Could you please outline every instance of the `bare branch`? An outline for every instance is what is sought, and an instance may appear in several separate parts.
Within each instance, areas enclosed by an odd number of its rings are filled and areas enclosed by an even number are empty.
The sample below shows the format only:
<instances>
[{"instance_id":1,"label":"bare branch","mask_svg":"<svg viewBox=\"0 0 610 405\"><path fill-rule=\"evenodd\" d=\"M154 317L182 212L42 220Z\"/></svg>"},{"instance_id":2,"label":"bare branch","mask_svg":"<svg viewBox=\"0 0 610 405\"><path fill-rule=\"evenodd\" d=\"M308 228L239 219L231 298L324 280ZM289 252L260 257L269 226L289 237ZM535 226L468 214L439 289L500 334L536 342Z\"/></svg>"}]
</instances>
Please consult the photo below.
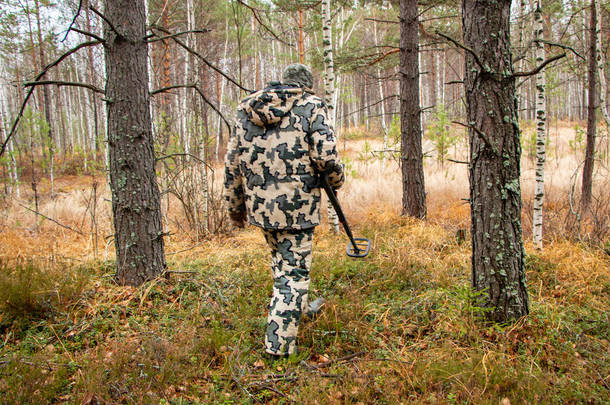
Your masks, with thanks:
<instances>
[{"instance_id":1,"label":"bare branch","mask_svg":"<svg viewBox=\"0 0 610 405\"><path fill-rule=\"evenodd\" d=\"M373 18L364 18L365 21L371 21L383 23L395 24L399 24L400 22L401 21L393 20L384 20Z\"/></svg>"},{"instance_id":2,"label":"bare branch","mask_svg":"<svg viewBox=\"0 0 610 405\"><path fill-rule=\"evenodd\" d=\"M229 81L241 89L247 92L251 92L251 90L244 87L219 69L206 60L203 56L187 45L179 39L175 37L172 37L172 40L190 53L192 54L202 61L208 66L215 71L220 74L224 77ZM153 26L155 27L150 27L156 29L170 36L172 33L163 27L157 26Z\"/></svg>"},{"instance_id":3,"label":"bare branch","mask_svg":"<svg viewBox=\"0 0 610 405\"><path fill-rule=\"evenodd\" d=\"M169 35L164 36L155 38L155 39L150 40L148 39L152 37L156 35L155 34L151 34L147 35L144 39L149 43L157 42L162 40L169 39L190 33L207 33L212 31L211 29L207 29L203 28L204 29L199 29L189 30L183 31Z\"/></svg>"},{"instance_id":4,"label":"bare branch","mask_svg":"<svg viewBox=\"0 0 610 405\"><path fill-rule=\"evenodd\" d=\"M66 31L66 33L64 37L61 41L62 42L64 42L66 39L71 30L72 30L77 18L79 17L82 7L82 0L79 0L79 3L77 11L73 18L72 22L71 23Z\"/></svg>"},{"instance_id":5,"label":"bare branch","mask_svg":"<svg viewBox=\"0 0 610 405\"><path fill-rule=\"evenodd\" d=\"M491 142L487 135L475 126L473 125L464 124L464 123L457 121L452 121L452 123L462 126L466 128L471 129L484 140L485 144L489 147L496 156L500 156L500 154L497 149Z\"/></svg>"},{"instance_id":6,"label":"bare branch","mask_svg":"<svg viewBox=\"0 0 610 405\"><path fill-rule=\"evenodd\" d=\"M575 55L581 59L584 60L586 59L581 55L573 48L564 44L543 40L539 41L542 42L548 45L553 46L559 47L563 49L571 51Z\"/></svg>"},{"instance_id":7,"label":"bare branch","mask_svg":"<svg viewBox=\"0 0 610 405\"><path fill-rule=\"evenodd\" d=\"M272 35L272 37L284 44L290 46L294 46L294 45L282 39L270 28L266 24L262 22L257 13L257 10L253 7L246 3L242 0L238 0L238 3L243 5L247 8L252 11L254 17L259 24L268 32Z\"/></svg>"},{"instance_id":8,"label":"bare branch","mask_svg":"<svg viewBox=\"0 0 610 405\"><path fill-rule=\"evenodd\" d=\"M90 5L89 8L92 11L102 19L118 37L123 37L114 26L111 21L98 10L94 7Z\"/></svg>"},{"instance_id":9,"label":"bare branch","mask_svg":"<svg viewBox=\"0 0 610 405\"><path fill-rule=\"evenodd\" d=\"M511 78L522 77L526 77L535 75L540 72L543 68L549 64L566 56L566 55L567 54L563 53L562 54L556 55L544 61L544 62L534 69L528 72L516 72L509 76L507 77Z\"/></svg>"},{"instance_id":10,"label":"bare branch","mask_svg":"<svg viewBox=\"0 0 610 405\"><path fill-rule=\"evenodd\" d=\"M459 48L460 48L471 54L475 60L475 61L483 70L487 71L487 70L482 63L477 53L473 50L460 42L439 31L440 30L436 30L435 33L439 36L451 42Z\"/></svg>"},{"instance_id":11,"label":"bare branch","mask_svg":"<svg viewBox=\"0 0 610 405\"><path fill-rule=\"evenodd\" d=\"M180 85L175 85L155 90L149 94L154 95L161 93L166 92L173 89L184 88L192 88L200 95L204 102L208 104L221 118L225 123L227 127L229 132L231 132L231 125L224 116L213 103L210 102L204 94L202 90L195 84L184 84Z\"/></svg>"},{"instance_id":12,"label":"bare branch","mask_svg":"<svg viewBox=\"0 0 610 405\"><path fill-rule=\"evenodd\" d=\"M76 28L72 28L71 30L78 33L88 36L102 43L106 42L105 41L104 39L96 34Z\"/></svg>"},{"instance_id":13,"label":"bare branch","mask_svg":"<svg viewBox=\"0 0 610 405\"><path fill-rule=\"evenodd\" d=\"M71 49L67 51L54 61L49 64L36 76L34 81L39 81L46 74L48 70L62 62L66 58L70 55L78 51L79 49L100 44L102 42L96 41L91 41L82 43ZM23 114L26 105L34 90L34 86L30 87L30 88L23 101L21 107L5 140L0 149L0 156L2 156L5 151L7 145L11 138L15 132L18 124Z\"/></svg>"},{"instance_id":14,"label":"bare branch","mask_svg":"<svg viewBox=\"0 0 610 405\"><path fill-rule=\"evenodd\" d=\"M368 66L371 66L376 64L384 59L390 55L396 53L397 53L401 50L399 48L395 48L385 52L380 56L368 64Z\"/></svg>"},{"instance_id":15,"label":"bare branch","mask_svg":"<svg viewBox=\"0 0 610 405\"><path fill-rule=\"evenodd\" d=\"M459 164L463 164L468 165L471 163L467 161L456 160L448 158L447 157L447 161Z\"/></svg>"},{"instance_id":16,"label":"bare branch","mask_svg":"<svg viewBox=\"0 0 610 405\"><path fill-rule=\"evenodd\" d=\"M49 85L66 86L81 87L89 89L97 93L105 94L104 90L89 84L85 83L76 82L58 81L54 81L41 81L27 82L22 85L25 87L31 87L39 85Z\"/></svg>"}]
</instances>

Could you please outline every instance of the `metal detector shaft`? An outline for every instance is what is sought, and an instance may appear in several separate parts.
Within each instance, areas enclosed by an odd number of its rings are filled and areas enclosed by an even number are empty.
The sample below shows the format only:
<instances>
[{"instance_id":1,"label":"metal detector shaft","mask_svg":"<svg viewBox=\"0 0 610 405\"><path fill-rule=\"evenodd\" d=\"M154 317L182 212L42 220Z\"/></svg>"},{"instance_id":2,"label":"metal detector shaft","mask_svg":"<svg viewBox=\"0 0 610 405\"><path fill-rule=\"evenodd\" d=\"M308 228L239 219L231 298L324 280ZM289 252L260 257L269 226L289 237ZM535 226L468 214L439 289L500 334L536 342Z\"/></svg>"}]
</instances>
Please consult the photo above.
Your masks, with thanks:
<instances>
[{"instance_id":1,"label":"metal detector shaft","mask_svg":"<svg viewBox=\"0 0 610 405\"><path fill-rule=\"evenodd\" d=\"M320 174L322 185L327 194L330 201L333 206L338 217L346 233L350 240L355 251L358 252L362 249L359 249L355 240L352 234L338 200L334 191L330 185L326 174Z\"/></svg>"}]
</instances>

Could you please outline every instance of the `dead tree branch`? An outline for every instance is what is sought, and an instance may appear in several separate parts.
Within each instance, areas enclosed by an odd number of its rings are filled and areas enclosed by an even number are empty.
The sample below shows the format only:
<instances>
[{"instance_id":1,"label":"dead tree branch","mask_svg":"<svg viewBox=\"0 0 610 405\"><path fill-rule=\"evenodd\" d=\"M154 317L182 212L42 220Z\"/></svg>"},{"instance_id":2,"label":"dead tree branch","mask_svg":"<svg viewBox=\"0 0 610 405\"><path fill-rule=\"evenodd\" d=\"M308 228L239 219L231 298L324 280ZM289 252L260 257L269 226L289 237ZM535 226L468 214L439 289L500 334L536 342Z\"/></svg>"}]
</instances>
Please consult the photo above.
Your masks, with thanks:
<instances>
[{"instance_id":1,"label":"dead tree branch","mask_svg":"<svg viewBox=\"0 0 610 405\"><path fill-rule=\"evenodd\" d=\"M242 90L249 93L251 90L244 87L226 74L218 68L210 63L207 59L176 37L172 37L171 39L187 51L195 56L202 61L209 67L224 77L229 81L238 87ZM168 35L172 35L172 33L163 27L157 26L152 27Z\"/></svg>"},{"instance_id":2,"label":"dead tree branch","mask_svg":"<svg viewBox=\"0 0 610 405\"><path fill-rule=\"evenodd\" d=\"M489 147L496 156L500 156L500 154L497 149L491 142L487 135L482 131L475 126L473 125L464 124L464 123L457 121L452 121L452 123L462 126L466 128L471 129L484 140L485 144Z\"/></svg>"},{"instance_id":3,"label":"dead tree branch","mask_svg":"<svg viewBox=\"0 0 610 405\"><path fill-rule=\"evenodd\" d=\"M546 60L539 65L539 66L532 70L527 72L516 72L509 76L507 77L510 78L523 77L527 77L535 75L540 72L543 68L549 64L566 56L566 55L567 54L563 53L562 54L556 55Z\"/></svg>"},{"instance_id":4,"label":"dead tree branch","mask_svg":"<svg viewBox=\"0 0 610 405\"><path fill-rule=\"evenodd\" d=\"M96 41L90 41L82 43L67 51L55 60L46 66L34 79L35 82L39 81L48 71L48 70L62 62L65 58L83 48L100 44L102 42ZM17 115L5 140L0 149L0 156L2 156L11 138L14 134L25 109L26 105L34 90L35 86L31 86L24 99Z\"/></svg>"},{"instance_id":5,"label":"dead tree branch","mask_svg":"<svg viewBox=\"0 0 610 405\"><path fill-rule=\"evenodd\" d=\"M435 34L449 41L459 48L460 48L464 50L472 55L476 63L485 71L489 70L485 68L478 55L475 51L458 41L443 33L436 29Z\"/></svg>"},{"instance_id":6,"label":"dead tree branch","mask_svg":"<svg viewBox=\"0 0 610 405\"><path fill-rule=\"evenodd\" d=\"M110 20L98 10L93 6L90 5L89 8L92 11L102 19L117 36L121 38L123 37L114 26Z\"/></svg>"},{"instance_id":7,"label":"dead tree branch","mask_svg":"<svg viewBox=\"0 0 610 405\"><path fill-rule=\"evenodd\" d=\"M79 33L83 35L88 36L100 42L100 43L104 43L105 41L104 39L96 34L86 31L76 28L71 28L72 31Z\"/></svg>"},{"instance_id":8,"label":"dead tree branch","mask_svg":"<svg viewBox=\"0 0 610 405\"><path fill-rule=\"evenodd\" d=\"M567 50L571 51L574 55L583 60L587 60L585 58L573 48L567 45L550 41L545 40L541 40L539 41L550 46L554 46Z\"/></svg>"},{"instance_id":9,"label":"dead tree branch","mask_svg":"<svg viewBox=\"0 0 610 405\"><path fill-rule=\"evenodd\" d=\"M400 22L401 21L393 20L384 20L373 18L364 18L365 21L370 21L384 23L395 24L399 24Z\"/></svg>"},{"instance_id":10,"label":"dead tree branch","mask_svg":"<svg viewBox=\"0 0 610 405\"><path fill-rule=\"evenodd\" d=\"M292 44L280 38L272 29L268 27L268 25L262 22L258 15L258 10L246 3L242 0L238 0L238 3L244 6L250 10L252 12L255 19L264 29L272 35L272 37L284 44L292 47L295 44Z\"/></svg>"},{"instance_id":11,"label":"dead tree branch","mask_svg":"<svg viewBox=\"0 0 610 405\"><path fill-rule=\"evenodd\" d=\"M191 33L207 33L212 31L211 29L207 29L203 28L204 29L199 29L189 30L178 32L173 34L167 35L150 40L148 40L156 35L154 34L150 34L144 37L145 41L146 39L148 43L151 43L161 41L168 39L172 39L172 38Z\"/></svg>"},{"instance_id":12,"label":"dead tree branch","mask_svg":"<svg viewBox=\"0 0 610 405\"><path fill-rule=\"evenodd\" d=\"M104 90L92 85L85 83L76 82L58 81L35 81L33 82L27 82L22 85L25 87L31 87L39 85L51 85L64 86L81 87L89 89L97 93L105 94Z\"/></svg>"},{"instance_id":13,"label":"dead tree branch","mask_svg":"<svg viewBox=\"0 0 610 405\"><path fill-rule=\"evenodd\" d=\"M161 93L166 92L173 89L184 88L192 88L198 93L205 103L209 105L221 118L227 126L229 133L231 130L231 126L229 122L215 105L209 101L200 88L195 84L184 84L180 85L175 85L155 90L149 94L154 95Z\"/></svg>"},{"instance_id":14,"label":"dead tree branch","mask_svg":"<svg viewBox=\"0 0 610 405\"><path fill-rule=\"evenodd\" d=\"M66 31L66 33L64 37L61 41L62 42L64 42L66 39L71 30L73 30L73 27L76 21L80 14L82 7L82 0L79 0L78 8L77 11L74 16L71 23Z\"/></svg>"}]
</instances>

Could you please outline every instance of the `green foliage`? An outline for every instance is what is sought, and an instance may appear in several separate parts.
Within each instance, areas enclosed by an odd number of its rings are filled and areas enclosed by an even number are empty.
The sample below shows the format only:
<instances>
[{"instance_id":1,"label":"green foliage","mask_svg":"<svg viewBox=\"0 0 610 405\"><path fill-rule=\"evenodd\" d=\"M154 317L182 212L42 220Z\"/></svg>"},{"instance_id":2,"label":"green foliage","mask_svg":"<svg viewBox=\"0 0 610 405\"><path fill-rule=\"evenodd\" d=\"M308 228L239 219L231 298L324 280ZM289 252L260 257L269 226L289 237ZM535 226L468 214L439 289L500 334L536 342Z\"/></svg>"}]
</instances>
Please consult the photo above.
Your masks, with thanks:
<instances>
[{"instance_id":1,"label":"green foliage","mask_svg":"<svg viewBox=\"0 0 610 405\"><path fill-rule=\"evenodd\" d=\"M438 104L435 109L433 116L427 132L428 137L434 144L437 154L437 162L443 165L449 153L449 149L457 143L459 139L459 134L455 134L450 127L450 120L448 116L448 113L443 104Z\"/></svg>"}]
</instances>

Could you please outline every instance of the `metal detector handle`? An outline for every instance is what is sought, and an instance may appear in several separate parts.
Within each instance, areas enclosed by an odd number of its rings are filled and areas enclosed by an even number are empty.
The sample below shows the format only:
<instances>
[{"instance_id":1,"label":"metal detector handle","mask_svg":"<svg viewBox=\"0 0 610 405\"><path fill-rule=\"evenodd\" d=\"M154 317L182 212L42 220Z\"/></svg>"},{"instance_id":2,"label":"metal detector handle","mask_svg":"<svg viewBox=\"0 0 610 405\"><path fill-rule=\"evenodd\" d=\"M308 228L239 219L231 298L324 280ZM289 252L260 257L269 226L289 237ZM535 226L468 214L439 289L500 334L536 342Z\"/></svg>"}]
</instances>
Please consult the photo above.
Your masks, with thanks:
<instances>
[{"instance_id":1,"label":"metal detector handle","mask_svg":"<svg viewBox=\"0 0 610 405\"><path fill-rule=\"evenodd\" d=\"M328 181L327 173L318 173L323 187L326 192L331 203L340 221L356 252L358 252L362 249L359 249L348 225L347 226L347 221L342 210L335 193Z\"/></svg>"}]
</instances>

